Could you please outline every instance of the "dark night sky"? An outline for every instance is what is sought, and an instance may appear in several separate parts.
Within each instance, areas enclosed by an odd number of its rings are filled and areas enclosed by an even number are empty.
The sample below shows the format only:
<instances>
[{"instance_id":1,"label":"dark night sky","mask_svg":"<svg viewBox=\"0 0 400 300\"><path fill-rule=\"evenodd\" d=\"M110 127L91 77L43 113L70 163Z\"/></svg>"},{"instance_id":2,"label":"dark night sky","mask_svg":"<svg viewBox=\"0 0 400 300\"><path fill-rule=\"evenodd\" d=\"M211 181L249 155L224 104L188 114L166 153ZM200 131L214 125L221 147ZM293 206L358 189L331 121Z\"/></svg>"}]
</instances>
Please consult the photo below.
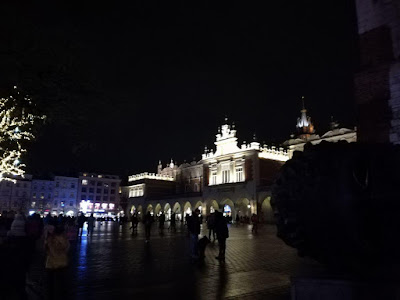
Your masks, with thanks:
<instances>
[{"instance_id":1,"label":"dark night sky","mask_svg":"<svg viewBox=\"0 0 400 300\"><path fill-rule=\"evenodd\" d=\"M162 1L160 5L150 1L130 2L111 1L102 5L97 2L59 4L11 4L1 9L0 88L4 90L15 84L33 96L39 107L48 117L48 122L40 131L37 141L29 146L28 172L41 176L56 174L72 175L83 170L124 175L145 171L155 172L159 158L165 165L171 157L179 163L185 160L199 159L205 145L213 146L215 135L225 115L236 123L239 139L249 141L253 133L269 144L283 142L294 130L301 105L300 96L306 96L306 105L319 133L327 131L331 114L346 127L353 127L356 123L352 86L352 77L357 64L357 48L354 6L346 0L309 1L261 1L257 4L246 1L233 1L228 3L185 1L180 2Z\"/></svg>"}]
</instances>

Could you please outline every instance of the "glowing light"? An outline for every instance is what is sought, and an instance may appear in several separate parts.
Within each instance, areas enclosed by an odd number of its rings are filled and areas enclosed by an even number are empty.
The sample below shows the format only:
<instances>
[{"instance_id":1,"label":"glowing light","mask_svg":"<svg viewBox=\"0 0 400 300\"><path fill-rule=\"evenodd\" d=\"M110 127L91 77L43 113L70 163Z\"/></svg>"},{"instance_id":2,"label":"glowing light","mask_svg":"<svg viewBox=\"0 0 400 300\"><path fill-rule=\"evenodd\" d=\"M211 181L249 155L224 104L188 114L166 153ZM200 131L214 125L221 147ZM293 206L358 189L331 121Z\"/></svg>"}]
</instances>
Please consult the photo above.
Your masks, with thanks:
<instances>
[{"instance_id":1,"label":"glowing light","mask_svg":"<svg viewBox=\"0 0 400 300\"><path fill-rule=\"evenodd\" d=\"M145 172L138 174L129 176L128 178L128 182L130 182L143 179L151 179L169 181L174 181L175 179L171 176L159 174Z\"/></svg>"},{"instance_id":2,"label":"glowing light","mask_svg":"<svg viewBox=\"0 0 400 300\"><path fill-rule=\"evenodd\" d=\"M26 153L25 142L34 139L34 136L32 132L33 126L38 119L45 119L45 116L39 116L26 112L32 103L31 99L27 96L21 98L18 91L14 96L11 96L4 98L0 98L0 180L17 181L11 177L19 176L23 176L25 172L24 169L25 165L20 163L20 157L25 151ZM18 89L15 85L13 89Z\"/></svg>"},{"instance_id":3,"label":"glowing light","mask_svg":"<svg viewBox=\"0 0 400 300\"><path fill-rule=\"evenodd\" d=\"M251 206L249 203L247 206L250 210Z\"/></svg>"}]
</instances>

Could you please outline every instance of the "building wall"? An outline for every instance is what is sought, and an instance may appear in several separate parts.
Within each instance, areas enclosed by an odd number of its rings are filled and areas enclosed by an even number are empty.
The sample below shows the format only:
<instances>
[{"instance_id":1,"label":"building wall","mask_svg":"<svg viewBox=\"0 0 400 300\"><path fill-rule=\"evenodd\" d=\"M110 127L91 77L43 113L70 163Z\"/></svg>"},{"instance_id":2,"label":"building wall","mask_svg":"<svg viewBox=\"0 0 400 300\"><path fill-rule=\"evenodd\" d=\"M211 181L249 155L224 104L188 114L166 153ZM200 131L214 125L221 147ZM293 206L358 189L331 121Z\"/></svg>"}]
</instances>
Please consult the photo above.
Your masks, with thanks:
<instances>
[{"instance_id":1,"label":"building wall","mask_svg":"<svg viewBox=\"0 0 400 300\"><path fill-rule=\"evenodd\" d=\"M81 209L81 203L88 204L84 206L88 213L91 212L97 212L117 214L119 210L119 190L120 180L118 176L114 175L106 175L90 173L83 173L79 176L78 183L78 201L77 205L79 212Z\"/></svg>"},{"instance_id":2,"label":"building wall","mask_svg":"<svg viewBox=\"0 0 400 300\"><path fill-rule=\"evenodd\" d=\"M358 24L360 55L360 65L359 70L355 75L355 94L358 111L358 141L363 142L390 142L396 144L400 143L400 28L400 0L356 0L356 4Z\"/></svg>"},{"instance_id":3,"label":"building wall","mask_svg":"<svg viewBox=\"0 0 400 300\"><path fill-rule=\"evenodd\" d=\"M4 180L0 181L0 212L13 210L14 211L19 211L26 212L29 206L30 200L31 187L31 183L32 175L26 174L24 178L20 177L13 177L14 181Z\"/></svg>"},{"instance_id":4,"label":"building wall","mask_svg":"<svg viewBox=\"0 0 400 300\"><path fill-rule=\"evenodd\" d=\"M57 213L61 213L70 215L74 215L76 216L79 209L77 200L78 194L78 178L70 177L59 176L55 176L54 181L54 198L52 204L52 211L56 211Z\"/></svg>"},{"instance_id":5,"label":"building wall","mask_svg":"<svg viewBox=\"0 0 400 300\"><path fill-rule=\"evenodd\" d=\"M53 207L54 191L54 181L46 180L41 180L34 179L32 182L30 194L30 200L31 198L29 210L30 212L47 213L51 213Z\"/></svg>"}]
</instances>

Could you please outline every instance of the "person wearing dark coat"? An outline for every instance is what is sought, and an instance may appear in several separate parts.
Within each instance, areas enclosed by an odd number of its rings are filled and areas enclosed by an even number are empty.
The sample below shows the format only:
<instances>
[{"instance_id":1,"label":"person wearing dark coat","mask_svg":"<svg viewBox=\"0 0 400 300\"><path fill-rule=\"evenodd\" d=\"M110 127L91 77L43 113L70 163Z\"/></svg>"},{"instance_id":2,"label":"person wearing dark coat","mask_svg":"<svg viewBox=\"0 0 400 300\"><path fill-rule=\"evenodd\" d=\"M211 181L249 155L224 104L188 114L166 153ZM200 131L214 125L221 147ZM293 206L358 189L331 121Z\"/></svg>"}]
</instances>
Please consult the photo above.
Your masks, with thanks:
<instances>
[{"instance_id":1,"label":"person wearing dark coat","mask_svg":"<svg viewBox=\"0 0 400 300\"><path fill-rule=\"evenodd\" d=\"M199 257L198 244L198 236L200 233L200 228L199 213L199 209L196 209L188 219L188 230L190 235L191 255L192 259L198 259Z\"/></svg>"},{"instance_id":2,"label":"person wearing dark coat","mask_svg":"<svg viewBox=\"0 0 400 300\"><path fill-rule=\"evenodd\" d=\"M222 213L220 212L216 212L215 229L219 246L219 255L215 258L221 261L225 262L226 241L226 240L229 236L229 232L226 219L224 218Z\"/></svg>"},{"instance_id":3,"label":"person wearing dark coat","mask_svg":"<svg viewBox=\"0 0 400 300\"><path fill-rule=\"evenodd\" d=\"M154 219L149 210L144 218L143 222L145 226L145 229L146 243L148 242L150 238L151 226L154 221Z\"/></svg>"}]
</instances>

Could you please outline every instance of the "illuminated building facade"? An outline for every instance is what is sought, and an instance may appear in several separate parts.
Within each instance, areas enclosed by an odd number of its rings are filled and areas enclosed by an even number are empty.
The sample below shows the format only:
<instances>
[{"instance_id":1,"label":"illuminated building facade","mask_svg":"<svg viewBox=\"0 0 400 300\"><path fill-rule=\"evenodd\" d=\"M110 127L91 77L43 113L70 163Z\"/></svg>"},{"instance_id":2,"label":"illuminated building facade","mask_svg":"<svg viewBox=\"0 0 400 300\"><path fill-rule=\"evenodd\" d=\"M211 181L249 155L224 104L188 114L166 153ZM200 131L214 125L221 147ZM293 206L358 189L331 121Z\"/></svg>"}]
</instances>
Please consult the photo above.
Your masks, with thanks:
<instances>
[{"instance_id":1,"label":"illuminated building facade","mask_svg":"<svg viewBox=\"0 0 400 300\"><path fill-rule=\"evenodd\" d=\"M11 178L15 181L4 180L0 181L0 212L5 211L21 211L25 212L29 206L31 191L31 185L32 175L26 174L22 176L14 176Z\"/></svg>"},{"instance_id":2,"label":"illuminated building facade","mask_svg":"<svg viewBox=\"0 0 400 300\"><path fill-rule=\"evenodd\" d=\"M303 107L301 111L301 115L298 119L296 127L298 132L298 136L292 135L290 139L286 141L282 144L287 150L290 158L292 157L294 151L303 151L306 144L309 143L313 144L313 145L321 143L322 141L335 142L342 141L353 142L357 142L357 132L356 128L352 129L344 128L340 128L338 123L332 120L330 124L330 130L322 135L321 136L315 133L314 127L309 116L306 115L307 111L304 106L304 98L303 101Z\"/></svg>"},{"instance_id":3,"label":"illuminated building facade","mask_svg":"<svg viewBox=\"0 0 400 300\"><path fill-rule=\"evenodd\" d=\"M55 176L54 181L54 197L52 203L52 213L57 214L63 213L63 214L71 216L76 216L78 211L77 207L78 183L78 178L73 177Z\"/></svg>"},{"instance_id":4,"label":"illuminated building facade","mask_svg":"<svg viewBox=\"0 0 400 300\"><path fill-rule=\"evenodd\" d=\"M110 216L118 215L120 207L119 206L120 200L119 196L120 180L119 176L115 175L106 175L91 173L81 173L78 180L78 186L77 197L79 204L78 211L81 211L85 214L93 213L97 216L105 215Z\"/></svg>"},{"instance_id":5,"label":"illuminated building facade","mask_svg":"<svg viewBox=\"0 0 400 300\"><path fill-rule=\"evenodd\" d=\"M53 202L54 185L54 181L50 180L43 180L33 179L31 186L31 198L29 210L29 214L35 213L46 214L51 213Z\"/></svg>"},{"instance_id":6,"label":"illuminated building facade","mask_svg":"<svg viewBox=\"0 0 400 300\"><path fill-rule=\"evenodd\" d=\"M160 162L157 169L157 174L146 173L130 176L128 180L128 186L123 187L123 196L128 198L127 213L137 213L141 215L149 211L156 215L163 211L169 219L172 211L176 213L179 219L183 218L186 213L191 214L192 210L199 208L202 214L206 215L216 210L223 211L224 215L229 215L235 218L237 213L241 216L249 216L253 213L258 213L264 222L273 222L273 216L270 204L270 187L276 174L284 162L289 159L288 153L282 148L262 146L255 139L249 144L243 143L239 148L234 125L229 125L226 121L221 127L214 143L216 147L215 151L206 149L200 161L194 161L178 165L172 161L164 168Z\"/></svg>"}]
</instances>

